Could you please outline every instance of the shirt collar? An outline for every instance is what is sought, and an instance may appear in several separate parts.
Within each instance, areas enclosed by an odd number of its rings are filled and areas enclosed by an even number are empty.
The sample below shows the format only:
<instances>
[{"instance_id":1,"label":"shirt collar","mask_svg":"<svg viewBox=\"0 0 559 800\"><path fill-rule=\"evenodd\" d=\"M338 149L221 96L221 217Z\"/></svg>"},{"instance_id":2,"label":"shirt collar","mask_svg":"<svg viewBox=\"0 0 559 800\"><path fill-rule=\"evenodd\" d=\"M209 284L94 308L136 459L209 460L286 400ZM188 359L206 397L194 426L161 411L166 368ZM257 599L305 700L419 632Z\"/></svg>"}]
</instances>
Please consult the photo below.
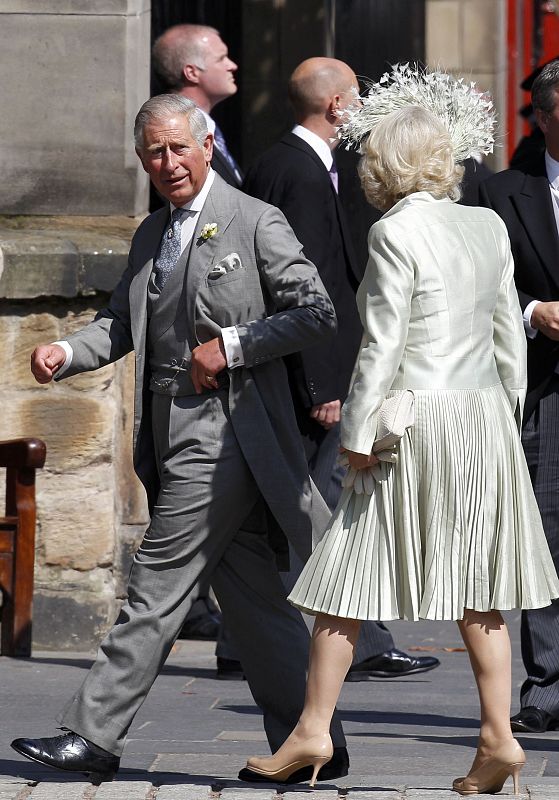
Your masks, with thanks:
<instances>
[{"instance_id":1,"label":"shirt collar","mask_svg":"<svg viewBox=\"0 0 559 800\"><path fill-rule=\"evenodd\" d=\"M333 163L333 156L329 146L325 141L312 131L301 125L297 125L292 129L292 133L306 142L315 152L324 164L327 170L330 171Z\"/></svg>"},{"instance_id":2,"label":"shirt collar","mask_svg":"<svg viewBox=\"0 0 559 800\"><path fill-rule=\"evenodd\" d=\"M215 171L210 167L208 174L202 188L196 196L179 208L185 211L200 212L202 209L215 179ZM171 202L171 213L176 207Z\"/></svg>"},{"instance_id":3,"label":"shirt collar","mask_svg":"<svg viewBox=\"0 0 559 800\"><path fill-rule=\"evenodd\" d=\"M547 176L550 184L554 189L559 189L559 162L552 158L546 150L545 155L545 163Z\"/></svg>"}]
</instances>

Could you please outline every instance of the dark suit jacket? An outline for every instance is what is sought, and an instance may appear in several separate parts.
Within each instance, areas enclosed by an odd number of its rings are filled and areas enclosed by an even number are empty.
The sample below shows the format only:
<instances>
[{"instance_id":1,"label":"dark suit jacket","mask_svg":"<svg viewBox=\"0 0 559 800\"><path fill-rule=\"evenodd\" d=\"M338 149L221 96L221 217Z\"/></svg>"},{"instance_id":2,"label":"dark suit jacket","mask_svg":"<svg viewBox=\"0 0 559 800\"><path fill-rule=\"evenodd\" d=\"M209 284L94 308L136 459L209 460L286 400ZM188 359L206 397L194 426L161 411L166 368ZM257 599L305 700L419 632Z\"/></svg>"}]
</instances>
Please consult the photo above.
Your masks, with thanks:
<instances>
[{"instance_id":1,"label":"dark suit jacket","mask_svg":"<svg viewBox=\"0 0 559 800\"><path fill-rule=\"evenodd\" d=\"M340 203L326 168L313 149L296 135L289 133L262 155L249 169L243 185L244 191L282 209L303 247L305 254L316 266L335 307L338 323L338 334L335 340L321 343L286 359L297 412L300 425L317 426L309 417L308 411L312 406L337 399L345 400L362 333L354 295L360 279L351 239Z\"/></svg>"},{"instance_id":2,"label":"dark suit jacket","mask_svg":"<svg viewBox=\"0 0 559 800\"><path fill-rule=\"evenodd\" d=\"M240 188L241 183L225 158L221 153L216 146L214 146L211 164L212 167L219 176L227 183L235 188Z\"/></svg>"},{"instance_id":3,"label":"dark suit jacket","mask_svg":"<svg viewBox=\"0 0 559 800\"><path fill-rule=\"evenodd\" d=\"M510 169L496 174L480 185L480 204L494 209L504 221L508 229L515 265L515 281L523 311L532 300L549 301L559 300L559 240L546 171L544 157L539 155L534 161L525 164L524 169ZM541 397L559 361L559 344L539 332L536 337L528 340L528 391L525 408L525 419L530 415Z\"/></svg>"},{"instance_id":4,"label":"dark suit jacket","mask_svg":"<svg viewBox=\"0 0 559 800\"><path fill-rule=\"evenodd\" d=\"M494 174L492 170L488 168L484 162L479 163L472 157L467 159L463 162L464 174L461 185L461 198L459 202L463 205L472 206L479 206L479 188L480 184Z\"/></svg>"}]
</instances>

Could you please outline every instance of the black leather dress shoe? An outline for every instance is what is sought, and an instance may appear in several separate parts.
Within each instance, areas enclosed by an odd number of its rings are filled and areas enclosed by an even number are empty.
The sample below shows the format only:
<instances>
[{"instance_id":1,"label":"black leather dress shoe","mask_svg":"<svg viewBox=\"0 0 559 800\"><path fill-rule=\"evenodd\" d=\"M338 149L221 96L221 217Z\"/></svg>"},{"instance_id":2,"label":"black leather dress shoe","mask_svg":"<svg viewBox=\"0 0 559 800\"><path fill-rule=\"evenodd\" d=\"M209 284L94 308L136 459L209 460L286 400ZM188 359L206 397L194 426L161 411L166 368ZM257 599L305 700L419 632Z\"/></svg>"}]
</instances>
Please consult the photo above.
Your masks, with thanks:
<instances>
[{"instance_id":1,"label":"black leather dress shoe","mask_svg":"<svg viewBox=\"0 0 559 800\"><path fill-rule=\"evenodd\" d=\"M347 750L344 746L334 748L332 759L323 766L318 772L317 781L331 781L346 776L349 770L349 758ZM284 781L278 781L253 772L247 766L239 771L238 778L243 781L257 783L257 782L294 784L309 781L312 776L312 767L310 766L301 769L293 773Z\"/></svg>"},{"instance_id":2,"label":"black leather dress shoe","mask_svg":"<svg viewBox=\"0 0 559 800\"><path fill-rule=\"evenodd\" d=\"M559 724L559 720L544 710L533 706L529 706L521 708L520 712L511 718L511 730L515 732L532 733L541 733L550 730L555 730Z\"/></svg>"},{"instance_id":3,"label":"black leather dress shoe","mask_svg":"<svg viewBox=\"0 0 559 800\"><path fill-rule=\"evenodd\" d=\"M243 670L241 663L237 660L220 657L216 657L217 665L216 677L218 680L241 681L246 679Z\"/></svg>"},{"instance_id":4,"label":"black leather dress shoe","mask_svg":"<svg viewBox=\"0 0 559 800\"><path fill-rule=\"evenodd\" d=\"M69 731L57 737L34 739L19 738L12 741L11 746L15 751L29 759L44 765L67 771L84 772L95 786L104 781L112 781L119 767L120 758L89 741L74 732Z\"/></svg>"},{"instance_id":5,"label":"black leather dress shoe","mask_svg":"<svg viewBox=\"0 0 559 800\"><path fill-rule=\"evenodd\" d=\"M364 681L371 677L381 677L386 678L403 677L432 670L440 665L440 661L436 658L431 656L415 657L395 648L380 655L365 660L351 667L345 678L346 682Z\"/></svg>"}]
</instances>

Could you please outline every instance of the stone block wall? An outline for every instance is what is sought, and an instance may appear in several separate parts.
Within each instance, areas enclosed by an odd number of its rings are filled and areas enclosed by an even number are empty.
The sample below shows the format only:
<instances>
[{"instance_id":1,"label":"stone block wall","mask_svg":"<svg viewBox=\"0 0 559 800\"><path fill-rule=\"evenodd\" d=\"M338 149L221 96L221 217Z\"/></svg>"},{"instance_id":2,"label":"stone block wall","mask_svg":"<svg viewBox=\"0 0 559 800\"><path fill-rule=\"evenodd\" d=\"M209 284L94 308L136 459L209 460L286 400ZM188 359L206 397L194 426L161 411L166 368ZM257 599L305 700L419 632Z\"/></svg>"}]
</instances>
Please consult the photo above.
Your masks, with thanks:
<instances>
[{"instance_id":1,"label":"stone block wall","mask_svg":"<svg viewBox=\"0 0 559 800\"><path fill-rule=\"evenodd\" d=\"M506 134L503 123L506 117L506 0L426 0L426 62L433 67L439 66L469 81L473 80L484 91L488 91L492 96L498 113L499 121L496 142L502 142ZM494 154L486 161L491 168L498 170L506 167L506 148L497 145Z\"/></svg>"},{"instance_id":2,"label":"stone block wall","mask_svg":"<svg viewBox=\"0 0 559 800\"><path fill-rule=\"evenodd\" d=\"M4 144L0 151L0 214L140 214L147 208L147 179L134 152L132 131L135 114L140 106L149 96L150 2L146 0L4 0L0 5L0 48L3 60L3 78L0 84L0 139Z\"/></svg>"},{"instance_id":3,"label":"stone block wall","mask_svg":"<svg viewBox=\"0 0 559 800\"><path fill-rule=\"evenodd\" d=\"M112 622L123 594L132 552L148 521L144 492L133 471L131 448L133 388L133 359L129 357L95 372L79 375L57 383L37 385L29 370L29 355L37 344L57 340L86 324L106 301L125 266L130 236L138 220L108 221L86 221L81 228L61 218L40 229L40 221L26 220L23 228L7 227L8 220L0 220L0 339L3 343L5 372L0 419L0 440L24 436L37 436L47 442L47 463L37 477L38 516L33 638L36 647L87 650L94 648L103 630Z\"/></svg>"}]
</instances>

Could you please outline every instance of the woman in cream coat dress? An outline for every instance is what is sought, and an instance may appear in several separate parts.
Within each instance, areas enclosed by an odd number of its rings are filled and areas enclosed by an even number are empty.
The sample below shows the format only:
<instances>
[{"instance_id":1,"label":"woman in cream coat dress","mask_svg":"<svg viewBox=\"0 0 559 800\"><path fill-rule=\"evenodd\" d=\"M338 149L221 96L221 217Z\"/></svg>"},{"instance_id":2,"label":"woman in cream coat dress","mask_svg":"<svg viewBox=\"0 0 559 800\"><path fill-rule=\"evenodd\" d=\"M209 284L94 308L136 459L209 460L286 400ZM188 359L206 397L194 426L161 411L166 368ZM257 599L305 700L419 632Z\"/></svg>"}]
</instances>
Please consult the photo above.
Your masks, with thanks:
<instances>
[{"instance_id":1,"label":"woman in cream coat dress","mask_svg":"<svg viewBox=\"0 0 559 800\"><path fill-rule=\"evenodd\" d=\"M559 585L544 535L518 433L526 382L525 343L521 313L513 281L513 265L506 227L492 210L456 205L462 168L455 165L447 130L431 112L415 105L388 114L370 133L359 170L368 200L389 210L370 230L368 267L358 294L358 306L365 333L349 397L342 411L342 444L354 469L376 470L371 495L346 487L327 530L297 582L289 600L303 610L316 615L305 708L297 726L281 749L271 758L250 758L248 768L283 781L296 768L312 763L315 773L331 752L328 727L351 658L361 619L456 619L470 656L480 696L481 726L477 755L467 777L456 779L453 788L461 794L499 791L509 774L517 787L524 754L510 730L511 665L509 636L500 610L542 607L559 595ZM378 410L385 397L409 389L414 394L415 422L400 441L397 463L378 462L371 454L376 435Z\"/></svg>"}]
</instances>

